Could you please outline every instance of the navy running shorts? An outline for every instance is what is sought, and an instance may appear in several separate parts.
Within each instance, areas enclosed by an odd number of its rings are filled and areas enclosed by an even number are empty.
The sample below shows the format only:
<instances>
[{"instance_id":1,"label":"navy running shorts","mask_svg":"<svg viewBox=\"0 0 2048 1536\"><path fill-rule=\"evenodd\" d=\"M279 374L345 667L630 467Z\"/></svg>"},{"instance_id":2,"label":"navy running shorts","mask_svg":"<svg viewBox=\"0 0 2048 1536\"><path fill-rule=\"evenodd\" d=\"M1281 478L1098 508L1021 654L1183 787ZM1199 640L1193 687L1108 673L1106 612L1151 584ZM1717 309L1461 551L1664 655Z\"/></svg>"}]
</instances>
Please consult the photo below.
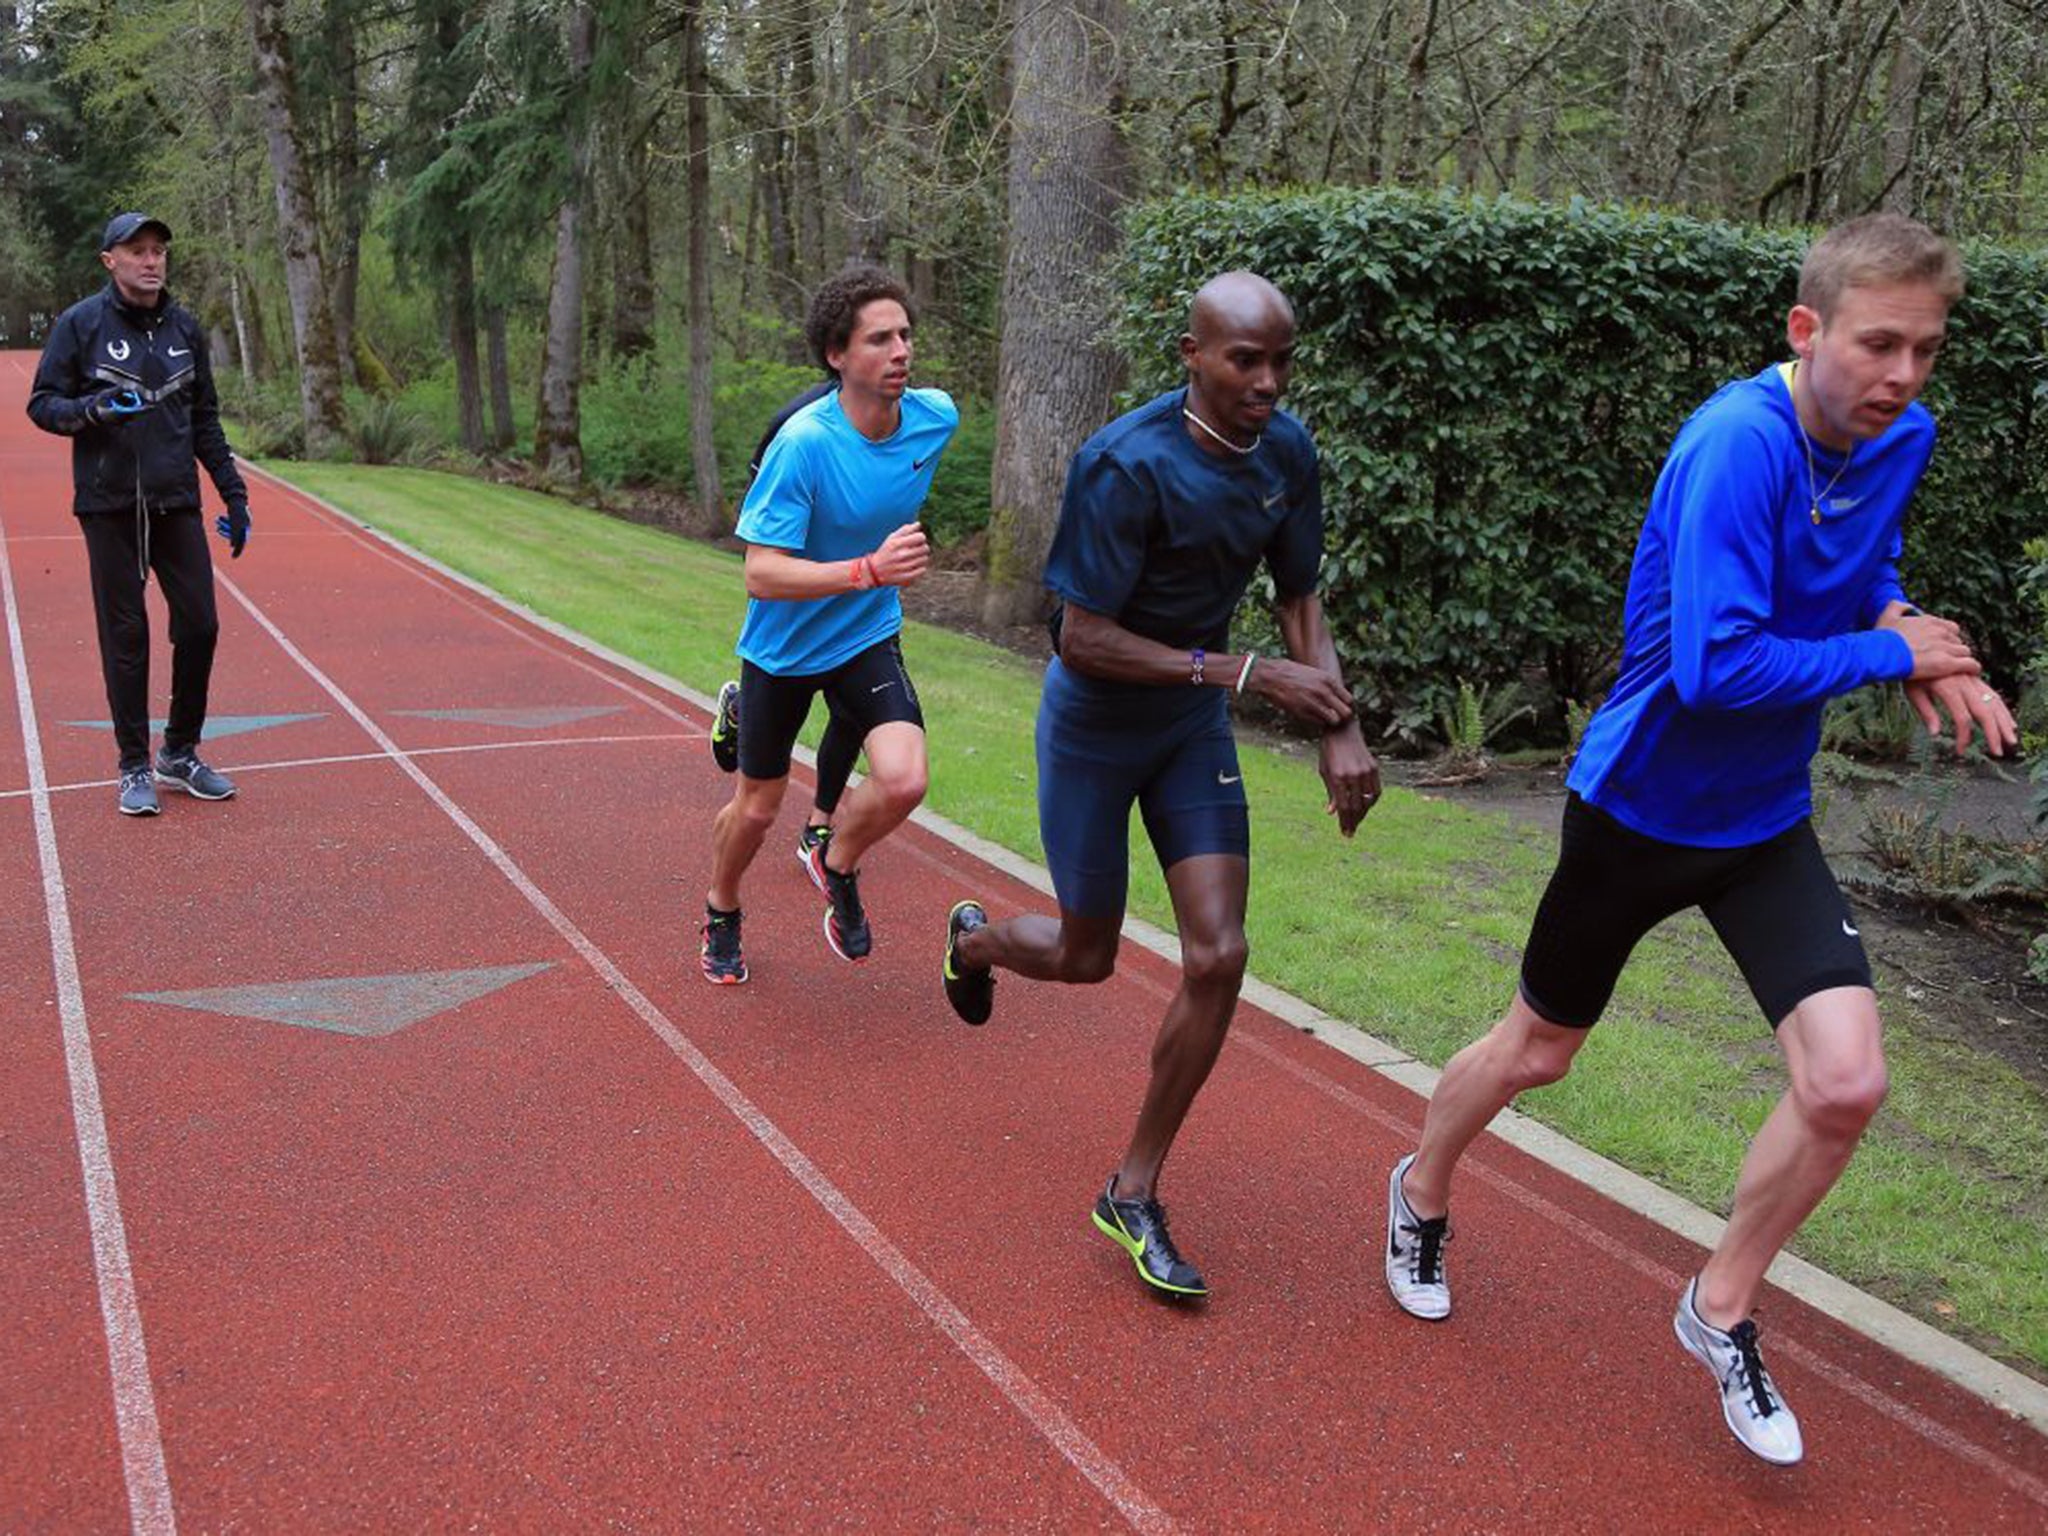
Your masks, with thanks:
<instances>
[{"instance_id":1,"label":"navy running shorts","mask_svg":"<svg viewBox=\"0 0 2048 1536\"><path fill-rule=\"evenodd\" d=\"M1225 696L1222 689L1141 687L1105 683L1074 673L1056 658L1049 664L1036 725L1039 812L1042 843L1061 909L1089 917L1115 917L1125 910L1129 869L1129 816L1136 803L1162 870L1193 856L1219 854L1248 858L1250 845L1247 803Z\"/></svg>"},{"instance_id":2,"label":"navy running shorts","mask_svg":"<svg viewBox=\"0 0 2048 1536\"><path fill-rule=\"evenodd\" d=\"M1873 985L1870 968L1856 925L1807 820L1759 844L1733 848L1705 848L1667 843L1635 831L1573 793L1564 814L1559 861L1535 917L1523 960L1519 990L1530 1007L1548 1021L1570 1027L1591 1027L1601 1016L1634 945L1657 924L1688 907L1700 907L1739 969L1773 1030L1806 998L1829 988Z\"/></svg>"},{"instance_id":3,"label":"navy running shorts","mask_svg":"<svg viewBox=\"0 0 2048 1536\"><path fill-rule=\"evenodd\" d=\"M819 674L775 675L746 660L742 664L739 722L739 772L756 780L782 779L790 772L793 747L817 695L824 694L833 715L856 729L862 741L879 725L904 722L924 729L920 703L903 661L899 637L893 636L868 648L833 670Z\"/></svg>"}]
</instances>

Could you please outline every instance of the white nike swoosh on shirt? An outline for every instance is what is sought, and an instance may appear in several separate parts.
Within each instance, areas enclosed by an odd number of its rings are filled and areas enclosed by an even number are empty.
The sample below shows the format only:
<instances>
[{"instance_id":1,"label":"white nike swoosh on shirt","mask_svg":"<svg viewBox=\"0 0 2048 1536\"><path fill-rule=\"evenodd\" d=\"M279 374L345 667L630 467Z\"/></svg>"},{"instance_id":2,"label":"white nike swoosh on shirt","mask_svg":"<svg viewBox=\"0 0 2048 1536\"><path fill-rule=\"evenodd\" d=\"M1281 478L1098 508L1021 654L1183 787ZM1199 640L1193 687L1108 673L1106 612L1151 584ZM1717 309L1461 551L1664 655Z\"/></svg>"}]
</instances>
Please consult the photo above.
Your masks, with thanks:
<instances>
[{"instance_id":1,"label":"white nike swoosh on shirt","mask_svg":"<svg viewBox=\"0 0 2048 1536\"><path fill-rule=\"evenodd\" d=\"M167 356L174 358L186 356L190 354L190 349L167 349Z\"/></svg>"}]
</instances>

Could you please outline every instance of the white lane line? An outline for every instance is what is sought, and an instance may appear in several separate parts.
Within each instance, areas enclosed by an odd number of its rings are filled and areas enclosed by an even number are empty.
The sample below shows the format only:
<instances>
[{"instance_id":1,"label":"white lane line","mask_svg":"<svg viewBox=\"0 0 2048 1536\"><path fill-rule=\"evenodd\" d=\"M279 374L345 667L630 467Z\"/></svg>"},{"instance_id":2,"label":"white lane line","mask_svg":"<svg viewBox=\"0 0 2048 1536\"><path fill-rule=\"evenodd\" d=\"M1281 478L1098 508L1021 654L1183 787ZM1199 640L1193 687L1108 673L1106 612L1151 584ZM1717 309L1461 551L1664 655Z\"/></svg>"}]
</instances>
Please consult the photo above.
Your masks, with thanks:
<instances>
[{"instance_id":1,"label":"white lane line","mask_svg":"<svg viewBox=\"0 0 2048 1536\"><path fill-rule=\"evenodd\" d=\"M217 580L286 653L375 741L602 979L834 1219L905 1294L994 1385L1037 1432L1107 1499L1136 1531L1165 1534L1179 1528L1122 1467L1094 1444L1053 1398L998 1348L803 1152L800 1148L711 1061L531 879L508 854L228 577L217 570Z\"/></svg>"},{"instance_id":2,"label":"white lane line","mask_svg":"<svg viewBox=\"0 0 2048 1536\"><path fill-rule=\"evenodd\" d=\"M98 1083L24 649L12 571L4 538L0 538L0 583L23 738L76 1137L78 1144L132 1529L141 1536L169 1536L176 1527L160 1429Z\"/></svg>"},{"instance_id":3,"label":"white lane line","mask_svg":"<svg viewBox=\"0 0 2048 1536\"><path fill-rule=\"evenodd\" d=\"M477 743L428 748L401 749L403 756L422 757L516 750L524 751L550 747L583 747L625 744L666 743L704 739L707 733L701 729L689 731ZM229 760L215 760L221 768L232 768L235 774L337 766L363 762L385 762L391 754L381 751L374 752L246 763ZM108 788L118 783L118 779L97 779L46 786L50 795ZM0 801L26 796L34 792L29 790L0 790Z\"/></svg>"}]
</instances>

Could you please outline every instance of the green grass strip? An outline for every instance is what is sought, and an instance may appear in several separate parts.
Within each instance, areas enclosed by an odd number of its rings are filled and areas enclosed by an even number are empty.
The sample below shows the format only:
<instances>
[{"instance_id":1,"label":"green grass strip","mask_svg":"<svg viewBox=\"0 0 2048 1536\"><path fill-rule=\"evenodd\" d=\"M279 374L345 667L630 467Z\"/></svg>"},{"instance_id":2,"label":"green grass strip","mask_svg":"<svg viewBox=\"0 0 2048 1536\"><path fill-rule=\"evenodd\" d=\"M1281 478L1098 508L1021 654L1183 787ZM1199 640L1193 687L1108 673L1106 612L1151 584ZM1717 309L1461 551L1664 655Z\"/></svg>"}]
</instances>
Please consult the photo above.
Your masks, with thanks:
<instances>
[{"instance_id":1,"label":"green grass strip","mask_svg":"<svg viewBox=\"0 0 2048 1536\"><path fill-rule=\"evenodd\" d=\"M1249 939L1260 977L1437 1065L1494 1019L1513 991L1520 946L1555 853L1550 836L1395 789L1354 842L1341 839L1325 814L1310 753L1247 743L1242 755L1256 829ZM2048 1102L2003 1064L1942 1040L1913 1001L1894 990L1884 996L1893 1094L1848 1173L1795 1243L1801 1256L2014 1363L2048 1370ZM276 467L306 489L512 599L708 694L737 669L731 648L744 605L738 560L727 552L538 495L424 470L295 464ZM1643 944L1574 1075L1517 1106L1540 1121L1707 1208L1726 1214L1743 1151L1784 1084L1782 1065L1740 979L1696 916L1667 925ZM931 808L1027 858L1039 859L1032 732L1040 669L1023 659L951 632L912 624L905 640L932 736ZM1165 888L1140 830L1133 830L1132 910L1171 929Z\"/></svg>"}]
</instances>

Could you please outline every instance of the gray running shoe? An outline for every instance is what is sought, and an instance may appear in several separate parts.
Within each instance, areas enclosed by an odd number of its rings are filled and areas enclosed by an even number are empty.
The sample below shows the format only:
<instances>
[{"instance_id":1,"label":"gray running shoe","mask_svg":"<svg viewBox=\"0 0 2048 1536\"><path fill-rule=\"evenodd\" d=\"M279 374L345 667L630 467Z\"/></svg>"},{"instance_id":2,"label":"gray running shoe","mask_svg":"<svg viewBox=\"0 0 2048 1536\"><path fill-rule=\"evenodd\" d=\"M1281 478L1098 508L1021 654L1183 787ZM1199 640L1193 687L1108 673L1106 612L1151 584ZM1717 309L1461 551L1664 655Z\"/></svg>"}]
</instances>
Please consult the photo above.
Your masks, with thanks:
<instances>
[{"instance_id":1,"label":"gray running shoe","mask_svg":"<svg viewBox=\"0 0 2048 1536\"><path fill-rule=\"evenodd\" d=\"M161 751L156 759L155 776L161 782L176 785L195 798L211 801L225 800L235 795L236 787L227 777L204 763L194 752L187 751L176 755Z\"/></svg>"},{"instance_id":2,"label":"gray running shoe","mask_svg":"<svg viewBox=\"0 0 2048 1536\"><path fill-rule=\"evenodd\" d=\"M154 816L160 814L160 806L151 769L145 768L122 772L119 783L119 807L121 814L129 816Z\"/></svg>"},{"instance_id":3,"label":"gray running shoe","mask_svg":"<svg viewBox=\"0 0 2048 1536\"><path fill-rule=\"evenodd\" d=\"M1758 1457L1777 1465L1794 1465L1803 1458L1803 1442L1799 1425L1761 1360L1756 1324L1746 1317L1727 1332L1708 1324L1696 1310L1697 1277L1684 1291L1673 1319L1674 1333L1683 1347L1711 1371L1719 1385L1724 1419L1740 1443Z\"/></svg>"}]
</instances>

